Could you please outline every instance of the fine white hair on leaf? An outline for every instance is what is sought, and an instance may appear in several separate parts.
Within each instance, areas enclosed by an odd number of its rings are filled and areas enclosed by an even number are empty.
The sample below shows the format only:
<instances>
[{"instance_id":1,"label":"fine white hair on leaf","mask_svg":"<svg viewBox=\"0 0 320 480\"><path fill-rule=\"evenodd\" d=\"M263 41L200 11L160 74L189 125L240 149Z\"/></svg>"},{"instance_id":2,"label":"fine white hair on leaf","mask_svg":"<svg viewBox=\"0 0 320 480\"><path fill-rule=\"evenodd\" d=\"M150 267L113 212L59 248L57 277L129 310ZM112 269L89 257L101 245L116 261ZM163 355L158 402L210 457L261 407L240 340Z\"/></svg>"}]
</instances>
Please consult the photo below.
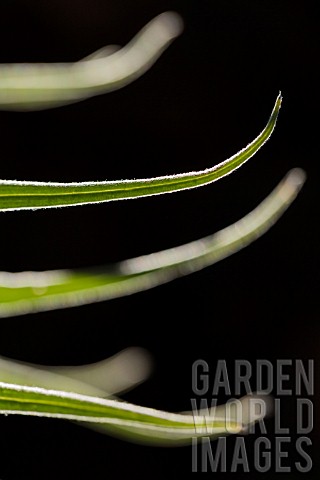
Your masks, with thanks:
<instances>
[{"instance_id":1,"label":"fine white hair on leaf","mask_svg":"<svg viewBox=\"0 0 320 480\"><path fill-rule=\"evenodd\" d=\"M242 219L214 234L184 245L131 259L125 260L114 265L84 270L62 270L59 284L59 272L29 272L27 276L22 272L14 273L0 272L0 317L7 317L35 312L76 306L98 302L132 294L155 287L204 268L217 262L231 255L250 244L266 232L281 216L297 196L305 180L306 175L302 169L292 169L270 194L253 210ZM39 274L41 282L37 280ZM17 281L15 286L15 277Z\"/></svg>"},{"instance_id":2,"label":"fine white hair on leaf","mask_svg":"<svg viewBox=\"0 0 320 480\"><path fill-rule=\"evenodd\" d=\"M281 92L277 98L267 124L257 137L244 148L227 159L207 169L178 174L168 175L151 178L112 181L82 182L63 183L51 182L0 180L0 211L29 210L72 206L136 198L148 196L159 195L186 190L204 185L210 184L230 174L243 165L258 152L261 147L267 142L275 128L282 101Z\"/></svg>"}]
</instances>

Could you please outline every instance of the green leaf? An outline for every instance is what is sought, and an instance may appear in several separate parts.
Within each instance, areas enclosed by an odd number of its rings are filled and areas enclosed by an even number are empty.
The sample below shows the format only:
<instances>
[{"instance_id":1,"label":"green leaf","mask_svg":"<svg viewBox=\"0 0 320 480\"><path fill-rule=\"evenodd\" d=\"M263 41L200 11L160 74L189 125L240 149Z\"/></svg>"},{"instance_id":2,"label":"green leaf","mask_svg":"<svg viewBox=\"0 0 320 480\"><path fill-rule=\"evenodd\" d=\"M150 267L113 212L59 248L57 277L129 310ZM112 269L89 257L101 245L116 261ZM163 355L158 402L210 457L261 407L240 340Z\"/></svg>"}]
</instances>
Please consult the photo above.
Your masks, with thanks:
<instances>
[{"instance_id":1,"label":"green leaf","mask_svg":"<svg viewBox=\"0 0 320 480\"><path fill-rule=\"evenodd\" d=\"M206 436L213 438L223 435L242 432L251 422L242 422L245 416L241 415L241 421L226 408L217 407L209 410L207 415L196 412L192 414L180 414L166 412L122 402L117 400L107 399L54 390L49 390L37 387L28 387L0 382L0 414L15 414L56 418L96 424L97 428L102 428L105 433L123 435L128 439L147 442L162 442L176 444L190 442L192 438ZM244 397L241 403L244 407L248 397Z\"/></svg>"},{"instance_id":2,"label":"green leaf","mask_svg":"<svg viewBox=\"0 0 320 480\"><path fill-rule=\"evenodd\" d=\"M52 367L36 365L15 361L0 357L0 379L6 387L13 387L19 390L24 386L39 387L52 390L48 394L55 393L52 389L61 391L63 396L68 392L94 397L110 398L110 389L125 389L134 387L144 379L150 368L150 361L144 350L131 348L123 351L111 358L95 364L69 367ZM199 409L197 405L192 402L192 411L184 412L177 417L184 422L189 417L202 418L205 428L198 424L193 424L193 437L204 434L213 438L223 433L218 433L216 429L212 430L213 424L217 427L224 423L226 433L235 433L234 426L246 430L267 413L270 407L270 399L267 395L259 396L251 394L237 401L237 408L233 405L222 405ZM118 421L89 421L79 423L81 426L136 442L159 445L174 446L190 442L190 431L172 428L146 425L141 423L128 425ZM17 410L8 410L6 404L1 413L20 413L24 415L35 415L31 412L26 412L24 406L19 405ZM156 414L172 420L172 414L165 412L157 412L153 410ZM35 406L37 416L48 416L46 412ZM57 415L49 415L72 420L74 418L61 417L61 410L57 404ZM257 418L255 403L259 402L260 413ZM117 397L111 396L121 407L123 404ZM23 403L26 399L17 397L17 403ZM2 406L0 397L0 410Z\"/></svg>"},{"instance_id":3,"label":"green leaf","mask_svg":"<svg viewBox=\"0 0 320 480\"><path fill-rule=\"evenodd\" d=\"M228 159L213 167L202 171L145 179L102 182L66 183L53 183L4 180L0 181L0 211L47 208L94 203L134 198L161 194L194 188L202 185L211 183L231 173L243 164L256 153L269 138L274 129L281 104L281 94L279 94L269 120L263 131L246 147Z\"/></svg>"},{"instance_id":4,"label":"green leaf","mask_svg":"<svg viewBox=\"0 0 320 480\"><path fill-rule=\"evenodd\" d=\"M131 41L128 45L118 51L112 46L100 50L78 62L68 63L38 64L0 64L0 110L40 110L77 102L90 97L119 89L127 85L142 75L152 66L162 53L182 31L182 21L178 14L171 12L166 12L156 17L143 28Z\"/></svg>"},{"instance_id":5,"label":"green leaf","mask_svg":"<svg viewBox=\"0 0 320 480\"><path fill-rule=\"evenodd\" d=\"M250 213L240 220L215 234L181 246L152 254L124 261L109 267L104 267L82 271L62 270L39 272L22 272L18 273L0 272L0 316L5 317L28 313L69 307L96 302L131 294L154 287L213 264L245 247L268 230L287 208L297 195L305 180L305 173L299 169L293 169L264 201Z\"/></svg>"}]
</instances>

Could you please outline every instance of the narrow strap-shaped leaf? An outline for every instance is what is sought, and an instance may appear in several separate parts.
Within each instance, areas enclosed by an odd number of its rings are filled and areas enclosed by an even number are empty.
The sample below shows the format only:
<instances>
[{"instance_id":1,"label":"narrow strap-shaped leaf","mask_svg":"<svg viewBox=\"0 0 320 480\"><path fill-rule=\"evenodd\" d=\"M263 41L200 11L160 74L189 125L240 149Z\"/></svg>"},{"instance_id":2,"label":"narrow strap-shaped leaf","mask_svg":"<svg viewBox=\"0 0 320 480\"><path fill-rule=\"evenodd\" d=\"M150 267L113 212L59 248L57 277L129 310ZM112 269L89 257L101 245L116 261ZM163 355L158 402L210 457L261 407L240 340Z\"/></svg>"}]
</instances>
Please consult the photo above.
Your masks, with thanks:
<instances>
[{"instance_id":1,"label":"narrow strap-shaped leaf","mask_svg":"<svg viewBox=\"0 0 320 480\"><path fill-rule=\"evenodd\" d=\"M92 364L76 366L49 366L37 365L9 359L4 357L0 357L0 381L28 386L36 386L53 389L79 393L102 397L108 397L131 389L143 382L149 376L151 368L150 354L141 348L134 347L128 348L109 358Z\"/></svg>"},{"instance_id":2,"label":"narrow strap-shaped leaf","mask_svg":"<svg viewBox=\"0 0 320 480\"><path fill-rule=\"evenodd\" d=\"M121 386L126 383L132 387L132 378L128 384L127 373L121 372L122 368L119 364L123 359L125 364L131 358L134 364L137 364L137 354L141 358L141 352L145 364L145 352L133 348L124 351L109 360L95 364L76 367L60 368L46 367L0 358L0 381L6 382L5 387L11 387L14 381L15 391L23 386L39 387L52 390L48 394L54 389L64 396L66 391L93 397L99 397L110 398L110 394L104 391L106 383L103 377L104 373L110 375L115 368L114 362L119 374L123 377L120 381ZM252 424L263 418L270 408L270 400L268 396L254 395L250 394L237 401L237 407L228 404L199 409L193 404L194 411L184 412L178 416L183 421L195 417L193 436L204 435L214 438L219 434L215 428L224 423L225 427L225 433L235 433L234 426L247 430ZM96 423L91 421L81 422L82 426L104 433L113 435L136 442L160 445L172 445L176 446L190 442L190 431L165 427L154 427L142 424L125 424L121 422L115 422L106 421ZM18 405L18 410L3 411L0 413L20 413L28 415L23 405ZM35 405L36 415L47 417L47 413ZM60 405L57 405L57 415L49 415L60 417L61 412ZM257 417L257 410L254 403L260 403L260 413ZM172 419L172 415L165 412L158 412L162 415ZM97 381L102 391L91 386ZM25 398L18 398L17 402L25 403ZM203 426L196 421L201 418L203 419ZM111 397L116 401L123 405L117 397ZM90 371L96 379L90 377ZM3 405L0 398L0 410ZM141 376L139 372L139 381L141 381ZM54 374L55 371L60 373L58 375ZM119 385L119 379L115 382Z\"/></svg>"},{"instance_id":3,"label":"narrow strap-shaped leaf","mask_svg":"<svg viewBox=\"0 0 320 480\"><path fill-rule=\"evenodd\" d=\"M226 257L245 247L269 229L284 212L295 198L304 182L305 178L304 172L299 169L293 169L288 174L268 197L250 213L240 220L215 234L181 246L156 253L120 262L114 266L83 271L62 270L41 272L0 273L0 316L5 317L28 313L69 307L101 301L134 293L139 291L146 290L201 269Z\"/></svg>"},{"instance_id":4,"label":"narrow strap-shaped leaf","mask_svg":"<svg viewBox=\"0 0 320 480\"><path fill-rule=\"evenodd\" d=\"M35 64L0 64L0 110L40 110L77 102L90 97L119 89L130 83L142 75L152 66L162 53L182 31L182 21L178 14L171 12L165 12L155 18L150 22L123 48L117 51L111 47L106 47L78 62L69 63Z\"/></svg>"},{"instance_id":5,"label":"narrow strap-shaped leaf","mask_svg":"<svg viewBox=\"0 0 320 480\"><path fill-rule=\"evenodd\" d=\"M242 429L240 433L255 433L254 424L264 418L266 414L273 410L273 400L267 395L259 393L247 395L233 403L232 399L230 403L200 410L187 412L182 413L202 418L206 424L210 418L220 419L224 419L227 425L231 422L238 423L241 416ZM87 428L97 431L101 433L116 436L126 440L144 444L162 446L179 446L190 442L190 438L182 435L178 432L168 432L160 430L156 432L151 432L147 429L134 429L118 425L93 423L88 423L82 424ZM202 428L196 427L197 436L205 436L214 439L221 435L215 434L210 431L210 426ZM258 404L261 412L257 414L257 408ZM236 402L239 409L234 409ZM193 440L197 437L193 435Z\"/></svg>"},{"instance_id":6,"label":"narrow strap-shaped leaf","mask_svg":"<svg viewBox=\"0 0 320 480\"><path fill-rule=\"evenodd\" d=\"M269 138L275 126L281 103L281 95L279 94L269 120L263 131L246 147L228 159L211 168L201 171L146 179L114 181L107 182L61 183L0 180L0 211L57 207L110 201L162 194L188 189L211 183L229 174L243 164L255 154Z\"/></svg>"},{"instance_id":7,"label":"narrow strap-shaped leaf","mask_svg":"<svg viewBox=\"0 0 320 480\"><path fill-rule=\"evenodd\" d=\"M158 439L175 441L179 443L183 441L190 441L193 437L209 436L213 438L223 435L240 432L248 425L243 423L243 418L241 414L237 417L229 413L227 408L221 416L221 407L218 407L219 416L215 414L215 409L211 409L210 415L184 414L171 413L109 399L105 399L60 391L43 389L38 387L28 387L0 382L0 413L7 414L15 414L48 417L77 421L94 423L104 428L110 428L110 433L122 432L131 437L143 437L147 440Z\"/></svg>"}]
</instances>

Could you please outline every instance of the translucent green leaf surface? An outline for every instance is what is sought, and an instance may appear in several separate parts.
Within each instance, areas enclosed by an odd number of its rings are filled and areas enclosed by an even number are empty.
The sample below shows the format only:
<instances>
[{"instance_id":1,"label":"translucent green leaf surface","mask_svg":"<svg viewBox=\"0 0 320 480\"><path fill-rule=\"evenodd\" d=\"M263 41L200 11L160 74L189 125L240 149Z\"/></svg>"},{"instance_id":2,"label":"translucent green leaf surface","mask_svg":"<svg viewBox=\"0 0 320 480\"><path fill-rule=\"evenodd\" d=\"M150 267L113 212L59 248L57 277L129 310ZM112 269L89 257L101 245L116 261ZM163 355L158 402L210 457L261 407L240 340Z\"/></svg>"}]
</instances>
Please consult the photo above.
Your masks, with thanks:
<instances>
[{"instance_id":1,"label":"translucent green leaf surface","mask_svg":"<svg viewBox=\"0 0 320 480\"><path fill-rule=\"evenodd\" d=\"M256 153L269 138L274 129L281 104L281 94L277 99L268 123L261 133L249 144L235 155L213 167L202 171L145 179L98 182L64 183L0 180L0 211L57 207L94 203L156 195L188 189L211 183L229 174L242 165Z\"/></svg>"},{"instance_id":2,"label":"translucent green leaf surface","mask_svg":"<svg viewBox=\"0 0 320 480\"><path fill-rule=\"evenodd\" d=\"M62 270L39 272L22 272L18 273L0 272L0 316L5 317L33 312L69 307L101 301L130 294L151 288L201 269L218 261L232 254L251 243L271 227L295 198L304 182L305 176L304 172L298 168L290 171L270 195L257 207L250 213L240 220L215 234L178 247L148 255L123 261L113 266L83 271Z\"/></svg>"},{"instance_id":3,"label":"translucent green leaf surface","mask_svg":"<svg viewBox=\"0 0 320 480\"><path fill-rule=\"evenodd\" d=\"M43 389L38 387L28 387L0 382L0 414L16 414L43 417L49 417L96 424L97 428L102 428L104 432L124 436L128 439L147 442L178 444L190 442L192 438L207 436L214 438L224 435L241 432L251 423L242 415L235 415L226 407L219 407L211 409L206 415L201 412L189 414L170 413L110 399L105 399L60 391ZM243 397L241 406L244 407L248 397Z\"/></svg>"}]
</instances>

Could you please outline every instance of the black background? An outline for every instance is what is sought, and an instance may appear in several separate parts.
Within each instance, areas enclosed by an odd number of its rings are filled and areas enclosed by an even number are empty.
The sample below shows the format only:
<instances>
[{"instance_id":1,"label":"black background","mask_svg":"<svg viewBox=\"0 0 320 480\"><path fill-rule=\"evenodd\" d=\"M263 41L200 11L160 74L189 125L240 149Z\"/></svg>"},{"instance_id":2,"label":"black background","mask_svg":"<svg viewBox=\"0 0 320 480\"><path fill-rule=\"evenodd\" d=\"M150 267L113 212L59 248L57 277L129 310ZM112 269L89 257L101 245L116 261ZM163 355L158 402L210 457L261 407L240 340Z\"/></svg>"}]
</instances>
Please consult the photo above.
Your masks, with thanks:
<instances>
[{"instance_id":1,"label":"black background","mask_svg":"<svg viewBox=\"0 0 320 480\"><path fill-rule=\"evenodd\" d=\"M299 197L273 229L252 245L215 266L147 292L99 304L1 320L0 355L41 364L82 364L100 360L132 345L142 346L152 353L155 367L151 379L124 397L130 402L170 411L190 410L192 362L200 358L207 360L213 374L217 360L226 358L232 383L234 360L279 359L314 359L317 368L320 334L317 293L319 289L317 141L318 137L318 84L314 78L318 60L315 8L311 1L284 0L174 1L52 0L47 2L17 0L0 4L0 62L48 62L77 60L107 44L125 44L155 15L171 9L183 15L185 31L144 76L122 90L69 106L41 112L0 112L1 142L1 179L75 181L149 177L200 169L214 165L240 150L264 128L280 89L284 98L277 126L271 140L242 169L216 183L200 189L131 201L44 211L3 213L0 217L0 270L16 271L80 267L101 265L181 244L209 234L232 223L256 206L291 168L304 167L309 178ZM1 418L0 479L102 478L131 476L152 478L191 473L191 448L156 448L137 445L102 435L62 421L16 417ZM283 422L295 434L294 400L288 398L284 405ZM313 442L319 441L319 422L316 414ZM250 457L256 436L245 439ZM233 451L234 437L227 440L229 454ZM317 388L313 404L320 405ZM316 478L316 464L308 476ZM317 447L308 452L316 459ZM290 479L299 476L293 467ZM226 479L230 474L216 473ZM276 475L270 470L267 479Z\"/></svg>"}]
</instances>

